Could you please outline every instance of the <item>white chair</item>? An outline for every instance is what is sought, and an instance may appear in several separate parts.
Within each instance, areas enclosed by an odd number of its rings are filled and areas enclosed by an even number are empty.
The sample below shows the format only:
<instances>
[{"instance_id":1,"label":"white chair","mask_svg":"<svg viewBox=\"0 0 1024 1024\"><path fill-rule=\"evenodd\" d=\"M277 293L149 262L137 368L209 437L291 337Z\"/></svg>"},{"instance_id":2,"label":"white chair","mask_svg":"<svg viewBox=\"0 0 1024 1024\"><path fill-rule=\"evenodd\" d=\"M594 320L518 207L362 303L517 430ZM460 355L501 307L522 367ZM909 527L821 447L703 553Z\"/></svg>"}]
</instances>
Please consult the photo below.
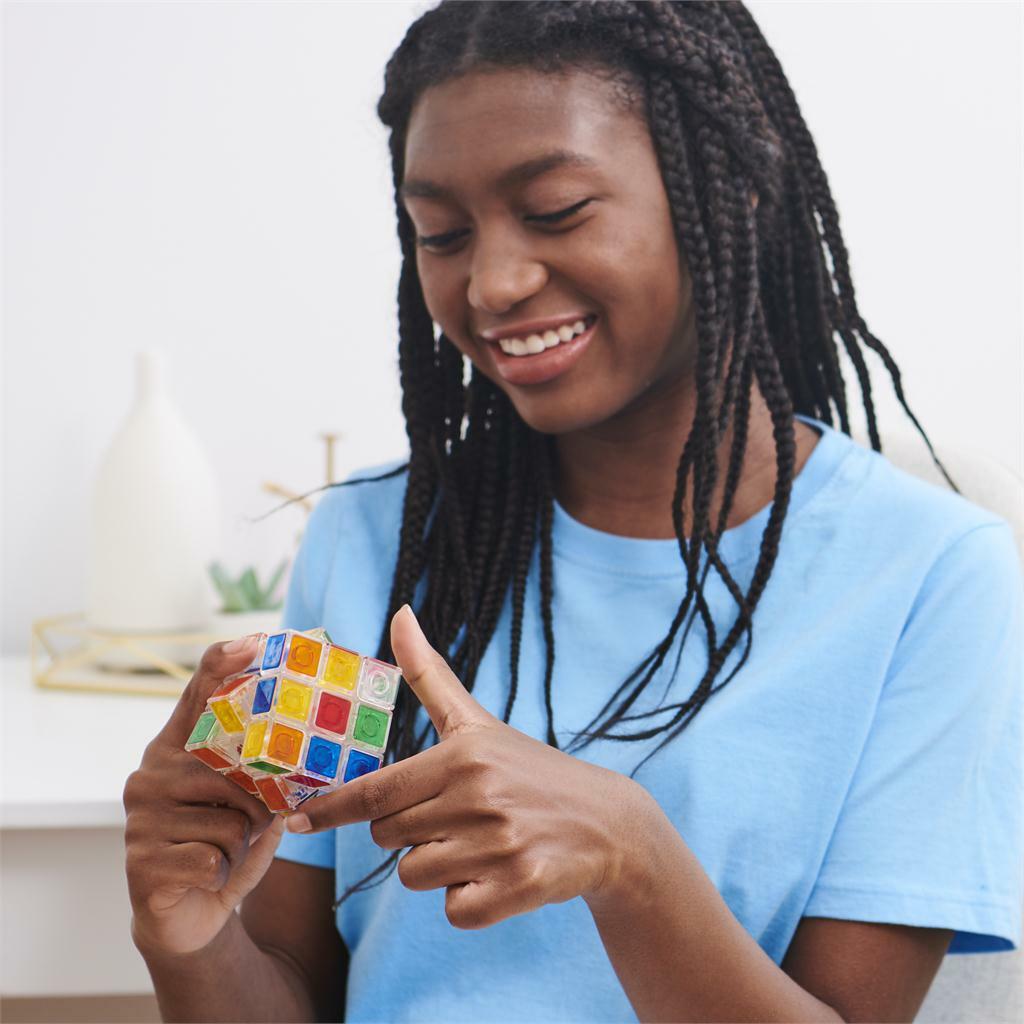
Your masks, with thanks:
<instances>
[{"instance_id":1,"label":"white chair","mask_svg":"<svg viewBox=\"0 0 1024 1024\"><path fill-rule=\"evenodd\" d=\"M1024 951L1010 953L950 955L946 957L916 1020L928 1024L1020 1024L1024 1019ZM948 472L965 498L1003 517L1012 526L1024 566L1024 480L1006 467L986 456L946 441L929 430L929 437ZM949 488L935 466L923 441L911 427L882 435L883 453L899 468L944 488ZM866 438L855 434L856 439L868 447Z\"/></svg>"}]
</instances>

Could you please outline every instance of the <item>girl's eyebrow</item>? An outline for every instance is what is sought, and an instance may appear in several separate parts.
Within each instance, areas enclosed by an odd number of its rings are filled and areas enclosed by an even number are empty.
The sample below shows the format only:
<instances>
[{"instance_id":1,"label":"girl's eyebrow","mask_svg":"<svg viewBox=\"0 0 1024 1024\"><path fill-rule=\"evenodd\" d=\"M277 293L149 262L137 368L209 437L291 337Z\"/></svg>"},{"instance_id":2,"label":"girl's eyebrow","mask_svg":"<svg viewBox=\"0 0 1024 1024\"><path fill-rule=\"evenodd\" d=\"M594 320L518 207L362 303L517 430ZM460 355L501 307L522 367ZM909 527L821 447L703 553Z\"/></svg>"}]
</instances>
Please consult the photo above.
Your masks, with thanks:
<instances>
[{"instance_id":1,"label":"girl's eyebrow","mask_svg":"<svg viewBox=\"0 0 1024 1024\"><path fill-rule=\"evenodd\" d=\"M496 183L499 189L506 189L510 187L523 184L553 170L568 167L592 169L599 165L595 159L577 152L565 150L554 150L516 165L501 174ZM452 191L448 188L425 179L410 179L403 182L399 189L400 195L403 199L414 197L432 199L452 199Z\"/></svg>"}]
</instances>

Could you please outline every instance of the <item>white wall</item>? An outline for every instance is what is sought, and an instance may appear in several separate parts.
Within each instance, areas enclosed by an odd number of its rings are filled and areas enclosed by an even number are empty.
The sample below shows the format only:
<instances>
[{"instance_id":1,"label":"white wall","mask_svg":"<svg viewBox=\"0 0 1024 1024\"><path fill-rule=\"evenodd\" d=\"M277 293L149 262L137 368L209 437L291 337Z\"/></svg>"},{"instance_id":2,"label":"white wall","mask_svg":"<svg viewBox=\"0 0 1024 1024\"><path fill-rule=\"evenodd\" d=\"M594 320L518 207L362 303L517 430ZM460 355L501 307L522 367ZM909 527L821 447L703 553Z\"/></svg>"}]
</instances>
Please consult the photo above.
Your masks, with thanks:
<instances>
[{"instance_id":1,"label":"white wall","mask_svg":"<svg viewBox=\"0 0 1024 1024\"><path fill-rule=\"evenodd\" d=\"M401 455L405 449L396 375L394 293L398 265L385 137L373 114L385 62L421 3L11 3L4 6L4 235L3 650L25 650L30 619L84 607L89 494L99 457L130 402L133 351L152 344L167 352L173 397L204 443L222 481L226 560L270 565L286 551L301 519L285 514L254 529L239 522L272 506L259 487L266 478L300 490L322 483L320 430L343 431L340 471ZM1020 320L1020 7L972 3L751 4L797 92L837 198L863 314L904 368L909 396L927 426L1019 468L1022 464ZM887 386L879 385L883 411L893 405Z\"/></svg>"}]
</instances>

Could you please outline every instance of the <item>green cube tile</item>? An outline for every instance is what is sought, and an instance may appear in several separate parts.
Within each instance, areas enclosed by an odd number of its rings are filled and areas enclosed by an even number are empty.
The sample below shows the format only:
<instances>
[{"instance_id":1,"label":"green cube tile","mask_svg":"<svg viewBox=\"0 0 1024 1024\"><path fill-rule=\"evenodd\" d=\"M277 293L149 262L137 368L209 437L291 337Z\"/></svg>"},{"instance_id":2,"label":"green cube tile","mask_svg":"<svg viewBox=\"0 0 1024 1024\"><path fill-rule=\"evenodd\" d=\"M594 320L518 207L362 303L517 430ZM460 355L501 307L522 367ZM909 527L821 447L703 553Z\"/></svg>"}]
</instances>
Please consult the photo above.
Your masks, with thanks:
<instances>
[{"instance_id":1,"label":"green cube tile","mask_svg":"<svg viewBox=\"0 0 1024 1024\"><path fill-rule=\"evenodd\" d=\"M384 712L363 705L359 707L353 737L357 741L379 748L383 747L387 731L389 716Z\"/></svg>"},{"instance_id":2,"label":"green cube tile","mask_svg":"<svg viewBox=\"0 0 1024 1024\"><path fill-rule=\"evenodd\" d=\"M202 714L194 727L192 732L187 741L187 744L200 743L206 741L215 727L217 719L213 712L208 711Z\"/></svg>"},{"instance_id":3,"label":"green cube tile","mask_svg":"<svg viewBox=\"0 0 1024 1024\"><path fill-rule=\"evenodd\" d=\"M265 772L273 774L280 774L291 770L263 761L257 761L248 763L247 767L258 769Z\"/></svg>"}]
</instances>

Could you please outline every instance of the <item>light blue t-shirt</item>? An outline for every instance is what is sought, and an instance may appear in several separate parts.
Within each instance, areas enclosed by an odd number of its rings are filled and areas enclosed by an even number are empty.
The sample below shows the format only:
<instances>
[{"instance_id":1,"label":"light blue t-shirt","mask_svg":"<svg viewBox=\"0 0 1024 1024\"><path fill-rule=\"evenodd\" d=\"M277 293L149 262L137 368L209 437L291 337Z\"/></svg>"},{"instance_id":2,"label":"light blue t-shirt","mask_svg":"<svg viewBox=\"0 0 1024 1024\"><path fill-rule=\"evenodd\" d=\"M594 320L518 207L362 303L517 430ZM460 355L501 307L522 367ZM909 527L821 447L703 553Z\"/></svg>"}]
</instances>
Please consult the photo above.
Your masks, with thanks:
<instances>
[{"instance_id":1,"label":"light blue t-shirt","mask_svg":"<svg viewBox=\"0 0 1024 1024\"><path fill-rule=\"evenodd\" d=\"M1007 523L954 494L926 484L818 421L806 419L823 434L794 484L777 563L755 613L753 648L746 666L705 704L684 732L644 766L635 778L654 795L748 933L779 964L803 915L955 929L951 952L1005 951L1020 945L1024 855L1022 591L1017 551ZM444 891L410 892L394 872L382 885L350 898L337 912L338 927L351 956L345 1020L635 1020L582 898L550 906L479 931L458 931L444 917ZM686 585L677 542L610 535L582 525L556 505L553 528L555 663L553 699L556 730L561 738L587 725L610 693L665 634ZM406 475L328 491L315 509L293 570L283 621L293 628L325 626L338 643L375 654L395 564ZM338 893L386 858L363 823L312 836L285 835L277 856L334 869ZM536 552L527 587L519 691L510 724L539 739L546 735L543 699L544 650ZM491 713L503 713L508 685L510 605L508 601L481 666L473 694ZM752 575L768 508L724 534L721 553L744 590ZM707 664L703 629L692 629L667 701L687 698ZM647 744L598 741L580 752L585 759L627 774L657 741ZM713 573L706 594L721 635L735 619L736 605ZM668 674L651 682L647 708L662 698Z\"/></svg>"}]
</instances>

